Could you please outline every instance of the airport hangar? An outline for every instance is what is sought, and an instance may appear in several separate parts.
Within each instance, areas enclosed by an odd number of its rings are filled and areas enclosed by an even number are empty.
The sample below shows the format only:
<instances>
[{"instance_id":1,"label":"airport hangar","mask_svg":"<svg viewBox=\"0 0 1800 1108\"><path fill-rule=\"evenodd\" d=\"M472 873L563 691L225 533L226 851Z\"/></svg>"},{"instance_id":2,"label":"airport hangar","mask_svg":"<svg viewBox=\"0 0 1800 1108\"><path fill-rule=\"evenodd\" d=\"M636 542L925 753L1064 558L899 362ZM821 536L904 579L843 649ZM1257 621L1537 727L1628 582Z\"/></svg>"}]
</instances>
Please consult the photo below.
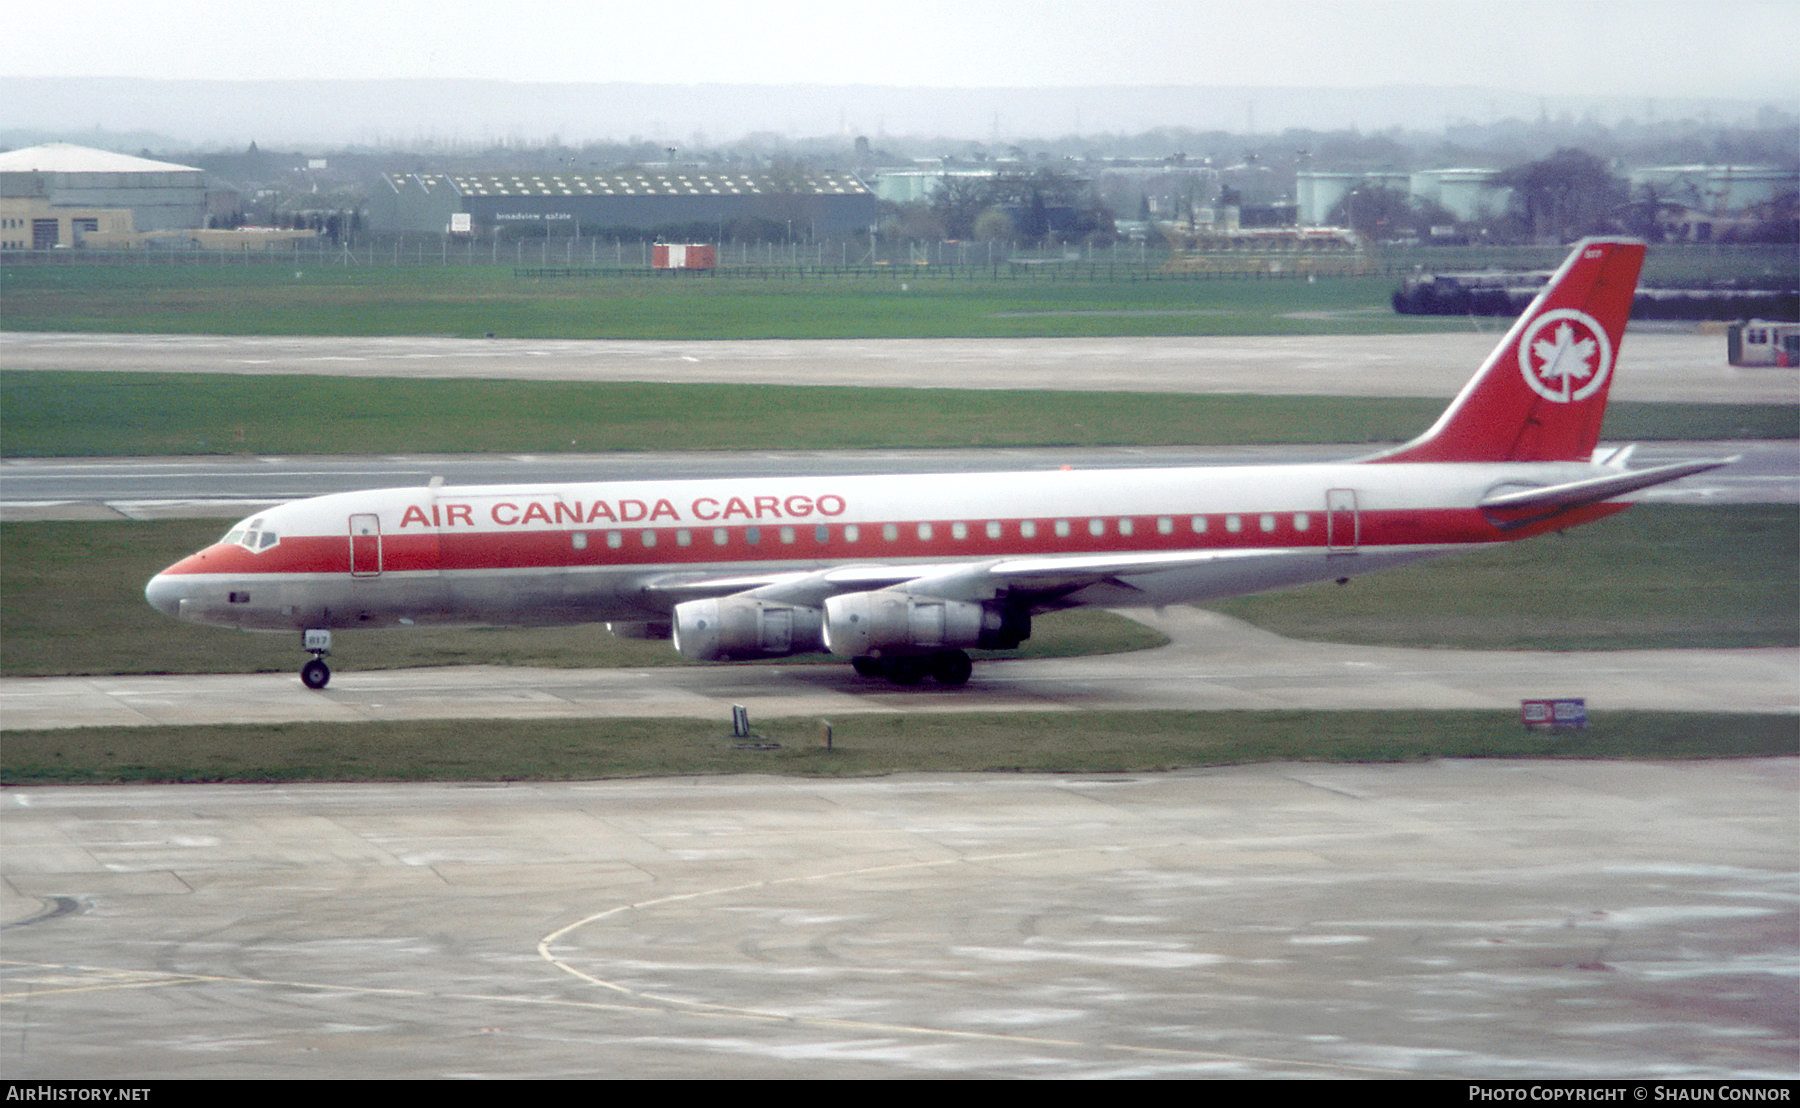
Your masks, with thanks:
<instances>
[{"instance_id":1,"label":"airport hangar","mask_svg":"<svg viewBox=\"0 0 1800 1108\"><path fill-rule=\"evenodd\" d=\"M53 143L0 153L0 232L0 250L44 250L99 242L103 237L204 227L208 208L208 190L202 169L62 143Z\"/></svg>"},{"instance_id":2,"label":"airport hangar","mask_svg":"<svg viewBox=\"0 0 1800 1108\"><path fill-rule=\"evenodd\" d=\"M878 219L878 199L855 174L802 171L715 171L675 166L582 173L561 171L466 174L411 173L382 175L369 202L369 228L379 231L488 233L509 228L559 236L591 235L606 236L683 228L683 235L711 225L720 239L731 236L733 225L753 221L788 238L816 239L864 234Z\"/></svg>"}]
</instances>

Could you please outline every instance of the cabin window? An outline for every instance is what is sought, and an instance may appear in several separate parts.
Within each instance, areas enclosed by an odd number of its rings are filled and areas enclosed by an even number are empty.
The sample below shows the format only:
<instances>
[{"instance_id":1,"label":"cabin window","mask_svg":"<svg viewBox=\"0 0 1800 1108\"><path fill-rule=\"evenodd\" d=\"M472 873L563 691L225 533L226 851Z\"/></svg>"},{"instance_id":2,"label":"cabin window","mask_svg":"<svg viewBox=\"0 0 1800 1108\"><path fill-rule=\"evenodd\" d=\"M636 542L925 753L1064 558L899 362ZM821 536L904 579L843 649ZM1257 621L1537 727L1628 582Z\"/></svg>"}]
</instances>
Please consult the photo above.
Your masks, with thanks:
<instances>
[{"instance_id":1,"label":"cabin window","mask_svg":"<svg viewBox=\"0 0 1800 1108\"><path fill-rule=\"evenodd\" d=\"M712 532L712 538L715 545L722 547L728 545L729 539L729 534L727 529L723 528L715 528Z\"/></svg>"},{"instance_id":2,"label":"cabin window","mask_svg":"<svg viewBox=\"0 0 1800 1108\"><path fill-rule=\"evenodd\" d=\"M586 533L578 531L571 533L571 539L573 548L577 550L585 550L588 544L588 537Z\"/></svg>"},{"instance_id":3,"label":"cabin window","mask_svg":"<svg viewBox=\"0 0 1800 1108\"><path fill-rule=\"evenodd\" d=\"M933 527L931 523L925 522L917 524L917 536L920 541L927 541L933 538Z\"/></svg>"},{"instance_id":4,"label":"cabin window","mask_svg":"<svg viewBox=\"0 0 1800 1108\"><path fill-rule=\"evenodd\" d=\"M778 531L780 543L792 545L796 539L796 534L793 526L782 526Z\"/></svg>"},{"instance_id":5,"label":"cabin window","mask_svg":"<svg viewBox=\"0 0 1800 1108\"><path fill-rule=\"evenodd\" d=\"M656 546L657 542L657 532L653 529L646 529L641 532L641 537L642 545L646 548L652 548Z\"/></svg>"},{"instance_id":6,"label":"cabin window","mask_svg":"<svg viewBox=\"0 0 1800 1108\"><path fill-rule=\"evenodd\" d=\"M1097 537L1105 535L1106 529L1106 524L1103 519L1095 518L1089 520L1088 527L1090 535Z\"/></svg>"},{"instance_id":7,"label":"cabin window","mask_svg":"<svg viewBox=\"0 0 1800 1108\"><path fill-rule=\"evenodd\" d=\"M1037 533L1037 525L1035 521L1031 520L1026 520L1020 522L1020 534L1022 538L1030 539L1035 537Z\"/></svg>"},{"instance_id":8,"label":"cabin window","mask_svg":"<svg viewBox=\"0 0 1800 1108\"><path fill-rule=\"evenodd\" d=\"M754 526L750 526L745 529L745 540L748 545L758 545L760 542L760 528Z\"/></svg>"},{"instance_id":9,"label":"cabin window","mask_svg":"<svg viewBox=\"0 0 1800 1108\"><path fill-rule=\"evenodd\" d=\"M616 531L608 531L606 538L607 546L613 549L617 549L621 547L623 541L622 532Z\"/></svg>"},{"instance_id":10,"label":"cabin window","mask_svg":"<svg viewBox=\"0 0 1800 1108\"><path fill-rule=\"evenodd\" d=\"M884 540L890 542L897 541L898 537L898 528L897 524L891 523L883 524L882 531L882 536Z\"/></svg>"},{"instance_id":11,"label":"cabin window","mask_svg":"<svg viewBox=\"0 0 1800 1108\"><path fill-rule=\"evenodd\" d=\"M1241 516L1237 515L1228 515L1225 522L1226 530L1232 533L1238 533L1242 531L1243 524Z\"/></svg>"},{"instance_id":12,"label":"cabin window","mask_svg":"<svg viewBox=\"0 0 1800 1108\"><path fill-rule=\"evenodd\" d=\"M1304 532L1308 530L1310 526L1310 516L1306 513L1296 513L1293 518L1293 526L1296 531L1300 532Z\"/></svg>"},{"instance_id":13,"label":"cabin window","mask_svg":"<svg viewBox=\"0 0 1800 1108\"><path fill-rule=\"evenodd\" d=\"M690 530L686 529L678 529L676 533L676 540L679 546L685 547L691 545L692 537Z\"/></svg>"},{"instance_id":14,"label":"cabin window","mask_svg":"<svg viewBox=\"0 0 1800 1108\"><path fill-rule=\"evenodd\" d=\"M1118 522L1118 531L1120 535L1129 537L1134 534L1134 524L1132 519L1128 518L1121 518Z\"/></svg>"},{"instance_id":15,"label":"cabin window","mask_svg":"<svg viewBox=\"0 0 1800 1108\"><path fill-rule=\"evenodd\" d=\"M1199 515L1191 517L1190 524L1192 532L1196 534L1202 534L1206 532L1208 527L1206 517Z\"/></svg>"},{"instance_id":16,"label":"cabin window","mask_svg":"<svg viewBox=\"0 0 1800 1108\"><path fill-rule=\"evenodd\" d=\"M1260 529L1266 533L1275 531L1276 525L1276 516L1273 514L1265 513L1260 516L1259 523Z\"/></svg>"},{"instance_id":17,"label":"cabin window","mask_svg":"<svg viewBox=\"0 0 1800 1108\"><path fill-rule=\"evenodd\" d=\"M815 526L814 536L816 543L823 545L829 543L829 526L822 524Z\"/></svg>"},{"instance_id":18,"label":"cabin window","mask_svg":"<svg viewBox=\"0 0 1800 1108\"><path fill-rule=\"evenodd\" d=\"M843 535L844 541L851 543L859 541L860 535L860 529L858 525L852 524L846 524L843 529Z\"/></svg>"},{"instance_id":19,"label":"cabin window","mask_svg":"<svg viewBox=\"0 0 1800 1108\"><path fill-rule=\"evenodd\" d=\"M1065 538L1071 534L1071 524L1067 519L1056 520L1053 527L1056 537Z\"/></svg>"},{"instance_id":20,"label":"cabin window","mask_svg":"<svg viewBox=\"0 0 1800 1108\"><path fill-rule=\"evenodd\" d=\"M1174 522L1172 517L1158 517L1156 525L1157 532L1162 535L1171 535L1174 530Z\"/></svg>"},{"instance_id":21,"label":"cabin window","mask_svg":"<svg viewBox=\"0 0 1800 1108\"><path fill-rule=\"evenodd\" d=\"M1002 524L998 521L987 521L985 528L986 537L992 540L997 540L1001 538L1003 533Z\"/></svg>"},{"instance_id":22,"label":"cabin window","mask_svg":"<svg viewBox=\"0 0 1800 1108\"><path fill-rule=\"evenodd\" d=\"M967 523L958 521L951 524L951 534L953 539L958 540L964 540L967 536Z\"/></svg>"}]
</instances>

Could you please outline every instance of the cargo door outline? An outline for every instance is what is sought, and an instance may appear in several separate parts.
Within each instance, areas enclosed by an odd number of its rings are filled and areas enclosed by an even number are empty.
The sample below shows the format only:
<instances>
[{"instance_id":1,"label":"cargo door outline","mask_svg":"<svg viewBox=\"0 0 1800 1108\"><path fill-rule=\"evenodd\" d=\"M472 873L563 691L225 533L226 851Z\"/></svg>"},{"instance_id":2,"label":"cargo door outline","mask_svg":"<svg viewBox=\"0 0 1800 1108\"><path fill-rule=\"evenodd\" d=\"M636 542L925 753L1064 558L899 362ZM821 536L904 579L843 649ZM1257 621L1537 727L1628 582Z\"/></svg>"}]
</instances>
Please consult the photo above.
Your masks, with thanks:
<instances>
[{"instance_id":1,"label":"cargo door outline","mask_svg":"<svg viewBox=\"0 0 1800 1108\"><path fill-rule=\"evenodd\" d=\"M1327 489L1326 498L1326 519L1327 553L1331 555L1351 555L1359 552L1360 542L1360 518L1356 490L1347 488Z\"/></svg>"},{"instance_id":2,"label":"cargo door outline","mask_svg":"<svg viewBox=\"0 0 1800 1108\"><path fill-rule=\"evenodd\" d=\"M371 513L359 513L349 516L350 571L352 576L365 578L379 576L382 572L382 539L378 516Z\"/></svg>"}]
</instances>

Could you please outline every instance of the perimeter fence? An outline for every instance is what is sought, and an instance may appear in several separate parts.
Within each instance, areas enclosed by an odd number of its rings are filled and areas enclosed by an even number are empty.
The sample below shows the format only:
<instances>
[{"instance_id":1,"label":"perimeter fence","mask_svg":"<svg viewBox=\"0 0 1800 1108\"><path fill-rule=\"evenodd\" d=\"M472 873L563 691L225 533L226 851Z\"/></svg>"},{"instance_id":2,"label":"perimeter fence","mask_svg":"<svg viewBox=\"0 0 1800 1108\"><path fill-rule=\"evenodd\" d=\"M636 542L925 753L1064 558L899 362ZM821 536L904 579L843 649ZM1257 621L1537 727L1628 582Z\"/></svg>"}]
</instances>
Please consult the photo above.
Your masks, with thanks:
<instances>
[{"instance_id":1,"label":"perimeter fence","mask_svg":"<svg viewBox=\"0 0 1800 1108\"><path fill-rule=\"evenodd\" d=\"M343 243L300 241L262 249L19 250L0 252L0 266L291 266L300 269L334 267L499 267L520 279L736 279L778 281L860 280L1106 283L1152 281L1383 279L1398 280L1423 274L1488 270L1551 270L1567 255L1565 246L1380 246L1366 252L1253 249L1181 252L1159 243L1123 243L1023 249L1000 243L940 242L869 246L867 240L715 244L717 268L697 271L656 270L651 266L651 242L585 237L479 241L456 236L396 233ZM1800 264L1793 244L1656 244L1648 256L1643 284L1680 287L1730 281L1763 285L1795 281Z\"/></svg>"}]
</instances>

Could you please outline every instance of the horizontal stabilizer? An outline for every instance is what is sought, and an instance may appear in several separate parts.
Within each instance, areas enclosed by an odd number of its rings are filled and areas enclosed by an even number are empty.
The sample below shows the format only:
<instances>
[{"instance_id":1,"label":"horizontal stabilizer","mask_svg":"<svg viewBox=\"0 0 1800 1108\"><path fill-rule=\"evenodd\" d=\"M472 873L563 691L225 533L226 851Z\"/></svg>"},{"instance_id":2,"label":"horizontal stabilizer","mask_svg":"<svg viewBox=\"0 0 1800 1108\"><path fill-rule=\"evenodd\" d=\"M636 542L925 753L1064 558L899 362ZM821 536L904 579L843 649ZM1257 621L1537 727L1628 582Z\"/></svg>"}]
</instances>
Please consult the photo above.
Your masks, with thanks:
<instances>
[{"instance_id":1,"label":"horizontal stabilizer","mask_svg":"<svg viewBox=\"0 0 1800 1108\"><path fill-rule=\"evenodd\" d=\"M1501 511L1566 509L1608 500L1618 496L1731 464L1739 459L1734 457L1727 459L1677 463L1551 486L1507 492L1487 497L1478 506L1484 509Z\"/></svg>"}]
</instances>

